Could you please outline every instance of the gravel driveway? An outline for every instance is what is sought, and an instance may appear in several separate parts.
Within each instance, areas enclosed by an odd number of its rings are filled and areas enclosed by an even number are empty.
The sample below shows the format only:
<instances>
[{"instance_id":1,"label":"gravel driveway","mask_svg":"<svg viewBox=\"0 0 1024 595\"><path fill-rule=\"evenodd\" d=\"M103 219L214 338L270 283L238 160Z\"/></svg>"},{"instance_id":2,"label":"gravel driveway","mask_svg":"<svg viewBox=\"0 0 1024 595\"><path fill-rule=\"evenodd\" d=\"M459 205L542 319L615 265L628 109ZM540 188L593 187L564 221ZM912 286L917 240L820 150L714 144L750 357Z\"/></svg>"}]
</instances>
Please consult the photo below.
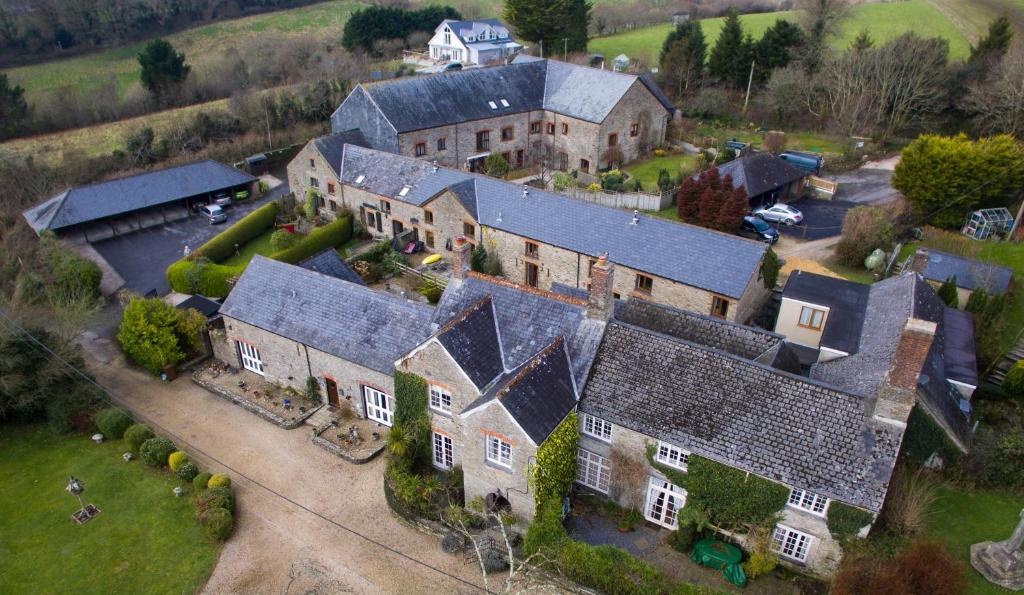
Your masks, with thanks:
<instances>
[{"instance_id":1,"label":"gravel driveway","mask_svg":"<svg viewBox=\"0 0 1024 595\"><path fill-rule=\"evenodd\" d=\"M237 491L239 502L236 531L226 544L204 593L479 593L480 589L460 581L483 585L477 567L465 564L462 557L442 554L438 541L396 521L384 500L382 484L385 457L361 466L350 465L311 444L307 429L283 430L201 389L186 377L164 384L143 372L128 366L109 340L92 334L82 341L89 368L101 382L137 411L172 434L171 438L207 470L228 472ZM204 453L221 460L229 469L210 461ZM423 563L405 558L387 548L394 549ZM350 528L349 532L329 522L325 518ZM295 502L316 512L310 513Z\"/></svg>"}]
</instances>

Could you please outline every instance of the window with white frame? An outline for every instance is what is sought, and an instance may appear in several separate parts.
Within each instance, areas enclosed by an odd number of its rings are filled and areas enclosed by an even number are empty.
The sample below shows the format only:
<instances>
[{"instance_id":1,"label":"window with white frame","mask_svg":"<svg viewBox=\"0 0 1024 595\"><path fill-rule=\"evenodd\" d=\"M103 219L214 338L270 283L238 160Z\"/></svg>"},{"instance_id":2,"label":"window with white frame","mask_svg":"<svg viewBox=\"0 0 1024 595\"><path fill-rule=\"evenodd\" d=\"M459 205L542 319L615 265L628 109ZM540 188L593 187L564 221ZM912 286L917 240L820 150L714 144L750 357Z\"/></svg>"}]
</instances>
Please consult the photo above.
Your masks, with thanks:
<instances>
[{"instance_id":1,"label":"window with white frame","mask_svg":"<svg viewBox=\"0 0 1024 595\"><path fill-rule=\"evenodd\" d=\"M243 368L264 376L264 368L260 353L255 347L247 343L240 341L236 341L239 352L242 365Z\"/></svg>"},{"instance_id":2,"label":"window with white frame","mask_svg":"<svg viewBox=\"0 0 1024 595\"><path fill-rule=\"evenodd\" d=\"M511 463L512 445L495 436L487 436L486 453L486 459L490 462L505 467L511 467Z\"/></svg>"},{"instance_id":3,"label":"window with white frame","mask_svg":"<svg viewBox=\"0 0 1024 595\"><path fill-rule=\"evenodd\" d=\"M451 409L452 397L450 393L441 387L434 385L430 385L429 390L429 401L431 409L444 413L451 413Z\"/></svg>"},{"instance_id":4,"label":"window with white frame","mask_svg":"<svg viewBox=\"0 0 1024 595\"><path fill-rule=\"evenodd\" d=\"M607 459L596 454L583 449L578 449L577 462L577 472L576 481L583 485L587 486L605 494L609 493L610 483L610 468Z\"/></svg>"},{"instance_id":5,"label":"window with white frame","mask_svg":"<svg viewBox=\"0 0 1024 595\"><path fill-rule=\"evenodd\" d=\"M774 530L772 541L772 549L777 552L782 556L800 562L806 562L812 542L813 538L812 536L780 524Z\"/></svg>"},{"instance_id":6,"label":"window with white frame","mask_svg":"<svg viewBox=\"0 0 1024 595\"><path fill-rule=\"evenodd\" d=\"M445 470L450 470L453 466L453 443L450 436L435 431L433 434L433 462L435 467Z\"/></svg>"},{"instance_id":7,"label":"window with white frame","mask_svg":"<svg viewBox=\"0 0 1024 595\"><path fill-rule=\"evenodd\" d=\"M590 415L584 414L582 421L582 427L584 434L594 437L606 442L611 442L612 426L610 422L594 417Z\"/></svg>"},{"instance_id":8,"label":"window with white frame","mask_svg":"<svg viewBox=\"0 0 1024 595\"><path fill-rule=\"evenodd\" d=\"M796 488L793 488L789 496L788 503L789 505L798 509L806 511L819 516L825 516L825 512L828 504L828 498L809 491Z\"/></svg>"},{"instance_id":9,"label":"window with white frame","mask_svg":"<svg viewBox=\"0 0 1024 595\"><path fill-rule=\"evenodd\" d=\"M686 470L688 461L689 452L666 443L659 441L655 457L658 462L682 470Z\"/></svg>"}]
</instances>

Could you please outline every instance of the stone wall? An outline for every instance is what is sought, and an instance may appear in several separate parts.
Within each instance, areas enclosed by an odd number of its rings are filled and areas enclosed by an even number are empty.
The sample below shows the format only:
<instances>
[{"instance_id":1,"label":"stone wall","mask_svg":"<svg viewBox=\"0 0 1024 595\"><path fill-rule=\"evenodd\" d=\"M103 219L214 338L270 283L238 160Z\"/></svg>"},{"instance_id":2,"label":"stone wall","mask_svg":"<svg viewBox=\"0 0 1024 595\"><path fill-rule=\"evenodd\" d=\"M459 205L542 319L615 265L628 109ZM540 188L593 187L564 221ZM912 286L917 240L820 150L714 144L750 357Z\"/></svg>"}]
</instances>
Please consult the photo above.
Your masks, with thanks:
<instances>
[{"instance_id":1,"label":"stone wall","mask_svg":"<svg viewBox=\"0 0 1024 595\"><path fill-rule=\"evenodd\" d=\"M656 145L664 141L669 116L666 110L640 80L636 80L624 96L611 111L600 127L599 137L596 139L602 168L610 165L603 160L604 153L608 148L608 135L614 133L618 135L618 146L623 154L623 163L634 161L650 150ZM630 136L632 124L638 124L637 136Z\"/></svg>"},{"instance_id":2,"label":"stone wall","mask_svg":"<svg viewBox=\"0 0 1024 595\"><path fill-rule=\"evenodd\" d=\"M324 205L319 211L321 215L329 220L334 220L337 212L342 206L341 195L342 189L331 165L315 147L315 143L311 141L305 145L287 167L287 171L289 187L299 203L304 202L308 189L312 187L318 191L324 198ZM316 187L311 186L311 178L315 178L319 182Z\"/></svg>"},{"instance_id":3,"label":"stone wall","mask_svg":"<svg viewBox=\"0 0 1024 595\"><path fill-rule=\"evenodd\" d=\"M464 477L465 496L467 501L493 493L499 493L508 500L513 514L517 517L520 525L526 526L532 521L535 510L534 497L528 485L529 474L536 460L537 448L503 407L496 400L470 414L463 417L464 435L462 462ZM495 436L512 445L511 468L505 468L486 460L486 440L488 436Z\"/></svg>"}]
</instances>

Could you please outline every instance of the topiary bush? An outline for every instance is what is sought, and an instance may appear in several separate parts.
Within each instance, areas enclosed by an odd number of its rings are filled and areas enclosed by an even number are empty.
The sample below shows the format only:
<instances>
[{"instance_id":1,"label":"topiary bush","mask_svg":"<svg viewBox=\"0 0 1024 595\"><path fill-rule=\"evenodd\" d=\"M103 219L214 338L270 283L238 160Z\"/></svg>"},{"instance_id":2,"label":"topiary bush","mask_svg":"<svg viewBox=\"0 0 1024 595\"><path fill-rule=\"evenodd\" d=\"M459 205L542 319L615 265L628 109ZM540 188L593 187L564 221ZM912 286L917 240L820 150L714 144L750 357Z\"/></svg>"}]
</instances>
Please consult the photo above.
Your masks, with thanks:
<instances>
[{"instance_id":1,"label":"topiary bush","mask_svg":"<svg viewBox=\"0 0 1024 595\"><path fill-rule=\"evenodd\" d=\"M125 430L124 435L124 439L128 444L132 452L138 453L143 443L156 436L149 426L140 423L132 425Z\"/></svg>"},{"instance_id":2,"label":"topiary bush","mask_svg":"<svg viewBox=\"0 0 1024 595\"><path fill-rule=\"evenodd\" d=\"M203 512L199 517L199 522L203 530L204 535L212 542L221 542L226 540L230 536L233 529L233 515L228 511L222 508L212 508Z\"/></svg>"},{"instance_id":3,"label":"topiary bush","mask_svg":"<svg viewBox=\"0 0 1024 595\"><path fill-rule=\"evenodd\" d=\"M270 246L276 251L280 251L291 247L302 241L303 237L302 235L292 232L285 228L281 228L272 232L270 239Z\"/></svg>"},{"instance_id":4,"label":"topiary bush","mask_svg":"<svg viewBox=\"0 0 1024 595\"><path fill-rule=\"evenodd\" d=\"M183 482L192 482L197 477L199 470L195 464L191 462L186 462L177 469L177 477Z\"/></svg>"},{"instance_id":5,"label":"topiary bush","mask_svg":"<svg viewBox=\"0 0 1024 595\"><path fill-rule=\"evenodd\" d=\"M119 439L123 437L127 429L132 426L133 420L131 414L123 408L112 407L103 410L96 414L94 421L99 431L106 437L112 439Z\"/></svg>"},{"instance_id":6,"label":"topiary bush","mask_svg":"<svg viewBox=\"0 0 1024 595\"><path fill-rule=\"evenodd\" d=\"M170 454L167 460L168 465L172 471L177 472L182 465L189 462L190 459L186 453L182 451L175 451Z\"/></svg>"},{"instance_id":7,"label":"topiary bush","mask_svg":"<svg viewBox=\"0 0 1024 595\"><path fill-rule=\"evenodd\" d=\"M154 467L162 467L167 464L170 456L176 449L172 441L163 437L154 437L143 442L140 448L140 455L143 461L148 465Z\"/></svg>"},{"instance_id":8,"label":"topiary bush","mask_svg":"<svg viewBox=\"0 0 1024 595\"><path fill-rule=\"evenodd\" d=\"M229 477L225 474L218 474L211 475L211 477L208 483L208 488L223 487L231 487L231 481Z\"/></svg>"},{"instance_id":9,"label":"topiary bush","mask_svg":"<svg viewBox=\"0 0 1024 595\"><path fill-rule=\"evenodd\" d=\"M198 494L207 489L209 481L212 476L209 472L201 472L194 477L192 481L195 493Z\"/></svg>"},{"instance_id":10,"label":"topiary bush","mask_svg":"<svg viewBox=\"0 0 1024 595\"><path fill-rule=\"evenodd\" d=\"M235 496L233 490L229 487L210 487L197 496L197 514L201 514L206 511L212 508L222 508L234 514L236 503Z\"/></svg>"}]
</instances>

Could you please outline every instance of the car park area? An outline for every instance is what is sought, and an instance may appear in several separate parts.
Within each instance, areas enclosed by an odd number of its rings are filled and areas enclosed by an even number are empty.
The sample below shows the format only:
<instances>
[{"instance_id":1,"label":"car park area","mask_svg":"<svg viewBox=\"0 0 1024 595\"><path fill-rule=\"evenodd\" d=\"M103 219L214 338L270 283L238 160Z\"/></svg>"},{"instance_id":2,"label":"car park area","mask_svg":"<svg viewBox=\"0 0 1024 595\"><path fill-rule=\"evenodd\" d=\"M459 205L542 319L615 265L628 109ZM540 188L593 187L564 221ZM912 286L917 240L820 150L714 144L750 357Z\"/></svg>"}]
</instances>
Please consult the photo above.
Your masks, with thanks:
<instances>
[{"instance_id":1,"label":"car park area","mask_svg":"<svg viewBox=\"0 0 1024 595\"><path fill-rule=\"evenodd\" d=\"M858 205L852 202L837 200L828 200L813 198L801 198L788 204L802 212L804 218L802 224L789 226L780 224L776 225L779 232L788 236L804 240L817 240L841 235L843 221L848 210Z\"/></svg>"}]
</instances>

